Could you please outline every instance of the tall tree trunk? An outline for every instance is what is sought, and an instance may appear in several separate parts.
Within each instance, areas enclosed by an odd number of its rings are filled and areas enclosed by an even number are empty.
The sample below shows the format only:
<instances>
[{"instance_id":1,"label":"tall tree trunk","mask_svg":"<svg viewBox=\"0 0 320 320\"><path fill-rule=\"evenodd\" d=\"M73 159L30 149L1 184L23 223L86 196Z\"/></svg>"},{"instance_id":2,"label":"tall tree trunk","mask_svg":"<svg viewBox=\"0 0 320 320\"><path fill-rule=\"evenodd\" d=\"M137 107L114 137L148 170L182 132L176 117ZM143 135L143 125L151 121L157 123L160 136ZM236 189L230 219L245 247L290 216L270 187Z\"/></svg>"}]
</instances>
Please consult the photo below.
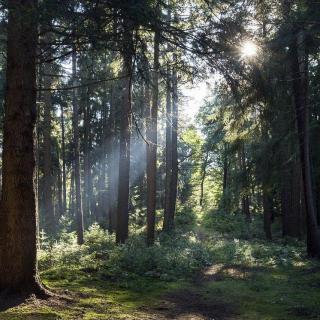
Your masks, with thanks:
<instances>
[{"instance_id":1,"label":"tall tree trunk","mask_svg":"<svg viewBox=\"0 0 320 320\"><path fill-rule=\"evenodd\" d=\"M166 155L166 169L165 192L165 204L164 213L163 230L167 232L170 228L171 220L170 221L171 213L171 205L172 203L170 197L171 197L172 179L172 110L171 95L172 91L171 84L171 71L169 65L167 68L167 77L166 100L166 151L165 149Z\"/></svg>"},{"instance_id":2,"label":"tall tree trunk","mask_svg":"<svg viewBox=\"0 0 320 320\"><path fill-rule=\"evenodd\" d=\"M92 214L91 210L92 192L92 184L91 179L92 181L91 162L91 118L90 97L90 90L83 91L84 95L82 99L83 99L84 123L84 142L83 140L84 146L84 179L83 202L83 209L84 215L88 220Z\"/></svg>"},{"instance_id":3,"label":"tall tree trunk","mask_svg":"<svg viewBox=\"0 0 320 320\"><path fill-rule=\"evenodd\" d=\"M120 115L120 134L119 165L119 179L118 192L117 215L116 242L119 243L124 243L128 237L129 207L128 209L129 199L129 186L130 164L130 148L131 126L131 113L132 109L131 102L132 72L132 60L134 52L133 43L133 29L132 22L128 19L124 21L123 29L125 46L122 53L123 59L123 71L122 108Z\"/></svg>"},{"instance_id":4,"label":"tall tree trunk","mask_svg":"<svg viewBox=\"0 0 320 320\"><path fill-rule=\"evenodd\" d=\"M154 36L154 66L152 86L152 103L149 116L150 118L148 128L147 127L148 132L147 141L148 139L147 160L147 244L151 246L154 242L155 232L155 221L156 199L156 188L157 184L156 180L157 172L157 117L158 113L159 93L159 57L160 33L157 29Z\"/></svg>"},{"instance_id":5,"label":"tall tree trunk","mask_svg":"<svg viewBox=\"0 0 320 320\"><path fill-rule=\"evenodd\" d=\"M107 142L107 148L108 152L107 156L108 162L108 195L107 199L108 203L108 213L107 215L109 220L108 223L108 229L110 233L114 232L116 229L116 221L117 213L116 215L117 201L117 190L118 176L116 172L118 171L116 165L117 161L116 157L117 151L116 126L115 115L115 104L114 93L115 89L113 84L111 88L111 93L110 112L108 121L109 133L109 138Z\"/></svg>"},{"instance_id":6,"label":"tall tree trunk","mask_svg":"<svg viewBox=\"0 0 320 320\"><path fill-rule=\"evenodd\" d=\"M79 113L77 97L77 90L73 88L73 95L72 99L73 107L73 125L74 137L73 135L74 141L74 170L75 192L75 208L77 232L77 238L78 244L82 245L84 241L84 237L83 235L84 231L83 222L83 216L81 194L81 187L80 164L80 156L79 133ZM76 49L74 45L72 56L72 75L74 80L74 85L76 88L77 83L76 79L77 75L77 64Z\"/></svg>"},{"instance_id":7,"label":"tall tree trunk","mask_svg":"<svg viewBox=\"0 0 320 320\"><path fill-rule=\"evenodd\" d=\"M300 151L300 159L302 170L302 177L305 203L307 220L307 254L312 257L320 256L320 246L316 214L314 203L311 173L310 151L309 130L309 113L308 90L308 55L305 44L306 40L305 31L301 29L296 32L295 42L292 45L291 51L292 57L292 66L293 90L296 112L298 135Z\"/></svg>"},{"instance_id":8,"label":"tall tree trunk","mask_svg":"<svg viewBox=\"0 0 320 320\"><path fill-rule=\"evenodd\" d=\"M45 226L46 232L50 235L54 235L56 231L56 223L53 200L53 182L52 169L53 171L52 162L52 146L51 132L52 122L52 94L50 90L52 85L52 81L51 74L52 67L50 63L45 62L43 70L44 70L43 83L45 90L43 95L44 105L43 142L44 160L43 169L43 188L42 192L43 196L43 205L45 221ZM46 41L49 42L51 37L46 35ZM46 58L47 59L51 58L49 54ZM48 42L45 46L49 46Z\"/></svg>"},{"instance_id":9,"label":"tall tree trunk","mask_svg":"<svg viewBox=\"0 0 320 320\"><path fill-rule=\"evenodd\" d=\"M207 149L204 161L202 167L202 171L200 187L200 195L199 204L202 208L203 205L204 193L204 184L207 172L208 159L209 155L209 151Z\"/></svg>"},{"instance_id":10,"label":"tall tree trunk","mask_svg":"<svg viewBox=\"0 0 320 320\"><path fill-rule=\"evenodd\" d=\"M240 163L240 168L242 172L243 178L243 189L242 191L244 192L242 196L242 210L247 222L251 222L250 201L248 191L249 193L249 184L247 168L245 151L243 143L242 143L240 147L239 159Z\"/></svg>"},{"instance_id":11,"label":"tall tree trunk","mask_svg":"<svg viewBox=\"0 0 320 320\"><path fill-rule=\"evenodd\" d=\"M65 129L64 114L64 110L62 102L60 106L61 114L61 118L60 116L61 122L61 148L62 168L62 184L63 204L63 214L66 214L67 199L67 195L66 176L66 161L65 142Z\"/></svg>"},{"instance_id":12,"label":"tall tree trunk","mask_svg":"<svg viewBox=\"0 0 320 320\"><path fill-rule=\"evenodd\" d=\"M264 224L264 228L266 239L271 240L272 240L272 232L271 228L272 218L272 202L270 197L270 193L266 186L263 186L262 190L263 196L263 210Z\"/></svg>"},{"instance_id":13,"label":"tall tree trunk","mask_svg":"<svg viewBox=\"0 0 320 320\"><path fill-rule=\"evenodd\" d=\"M170 225L169 229L172 229L174 226L174 220L176 208L177 195L178 179L178 82L177 73L174 69L172 77L172 161L171 194L170 199L171 203L170 208L171 209L170 214L170 220L169 225ZM174 55L174 61L176 58Z\"/></svg>"},{"instance_id":14,"label":"tall tree trunk","mask_svg":"<svg viewBox=\"0 0 320 320\"><path fill-rule=\"evenodd\" d=\"M39 281L37 265L37 239L36 235L37 229L37 219L34 180L35 165L34 148L34 131L36 120L36 57L37 35L37 1L33 0L16 1L8 0L9 9L7 47L6 101L5 108L3 154L3 179L0 214L0 291L32 293L40 294L44 292Z\"/></svg>"}]
</instances>

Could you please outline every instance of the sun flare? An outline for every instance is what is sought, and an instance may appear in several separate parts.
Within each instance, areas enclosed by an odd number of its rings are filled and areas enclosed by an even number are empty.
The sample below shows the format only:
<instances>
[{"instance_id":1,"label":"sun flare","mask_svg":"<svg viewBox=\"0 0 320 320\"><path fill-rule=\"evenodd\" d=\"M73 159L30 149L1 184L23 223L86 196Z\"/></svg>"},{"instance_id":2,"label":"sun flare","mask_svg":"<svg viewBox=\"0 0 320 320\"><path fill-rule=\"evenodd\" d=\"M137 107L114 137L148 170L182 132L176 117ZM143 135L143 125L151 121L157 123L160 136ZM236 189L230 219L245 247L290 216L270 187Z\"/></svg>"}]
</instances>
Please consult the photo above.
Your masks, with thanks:
<instances>
[{"instance_id":1,"label":"sun flare","mask_svg":"<svg viewBox=\"0 0 320 320\"><path fill-rule=\"evenodd\" d=\"M257 55L258 50L258 46L252 41L248 40L242 44L240 48L241 56L244 58L251 58Z\"/></svg>"}]
</instances>

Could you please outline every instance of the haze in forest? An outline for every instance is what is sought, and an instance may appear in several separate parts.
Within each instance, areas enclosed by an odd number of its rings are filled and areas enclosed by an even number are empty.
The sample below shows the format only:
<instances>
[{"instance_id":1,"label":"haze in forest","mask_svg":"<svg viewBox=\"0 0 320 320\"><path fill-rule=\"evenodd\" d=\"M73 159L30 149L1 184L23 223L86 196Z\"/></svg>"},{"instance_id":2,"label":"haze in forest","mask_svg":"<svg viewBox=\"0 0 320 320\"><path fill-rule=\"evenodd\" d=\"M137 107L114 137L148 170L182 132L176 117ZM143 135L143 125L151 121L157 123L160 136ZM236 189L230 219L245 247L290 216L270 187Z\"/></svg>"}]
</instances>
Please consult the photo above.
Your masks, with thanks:
<instances>
[{"instance_id":1,"label":"haze in forest","mask_svg":"<svg viewBox=\"0 0 320 320\"><path fill-rule=\"evenodd\" d=\"M0 2L0 320L31 319L96 320L100 319L291 320L320 318L320 148L319 69L320 2L305 0L62 0L8 0Z\"/></svg>"}]
</instances>

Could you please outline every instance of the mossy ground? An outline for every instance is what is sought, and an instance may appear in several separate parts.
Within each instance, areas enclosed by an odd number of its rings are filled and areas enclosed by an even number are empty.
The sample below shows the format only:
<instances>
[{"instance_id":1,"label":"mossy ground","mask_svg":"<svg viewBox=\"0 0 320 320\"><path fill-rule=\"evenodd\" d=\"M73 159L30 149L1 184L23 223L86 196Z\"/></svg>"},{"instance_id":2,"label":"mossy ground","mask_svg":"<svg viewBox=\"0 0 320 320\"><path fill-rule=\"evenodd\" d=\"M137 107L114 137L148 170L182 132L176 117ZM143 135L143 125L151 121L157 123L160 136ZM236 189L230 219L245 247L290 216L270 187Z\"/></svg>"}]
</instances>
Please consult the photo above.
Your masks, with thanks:
<instances>
[{"instance_id":1,"label":"mossy ground","mask_svg":"<svg viewBox=\"0 0 320 320\"><path fill-rule=\"evenodd\" d=\"M32 298L24 303L0 311L0 320L82 319L86 320L105 319L191 319L198 320L202 319L257 320L277 320L320 319L320 262L308 260L296 245L258 240L236 240L229 238L203 236L216 262L192 277L166 281L145 275L125 274L121 277L114 278L93 270L74 269L67 266L54 267L42 272L41 276L44 283L60 296L44 301Z\"/></svg>"}]
</instances>

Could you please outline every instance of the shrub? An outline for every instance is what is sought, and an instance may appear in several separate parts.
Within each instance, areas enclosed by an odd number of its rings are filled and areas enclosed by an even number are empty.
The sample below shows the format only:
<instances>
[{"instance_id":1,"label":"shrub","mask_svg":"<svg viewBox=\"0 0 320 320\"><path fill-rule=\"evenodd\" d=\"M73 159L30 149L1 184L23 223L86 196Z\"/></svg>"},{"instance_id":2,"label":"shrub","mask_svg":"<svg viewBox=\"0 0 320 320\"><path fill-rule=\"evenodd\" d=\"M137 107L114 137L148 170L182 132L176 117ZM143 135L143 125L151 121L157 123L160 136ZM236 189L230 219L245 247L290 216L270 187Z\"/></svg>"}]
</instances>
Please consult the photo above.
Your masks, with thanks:
<instances>
[{"instance_id":1,"label":"shrub","mask_svg":"<svg viewBox=\"0 0 320 320\"><path fill-rule=\"evenodd\" d=\"M143 235L134 235L123 245L116 246L114 237L110 235L96 224L93 224L85 234L85 244L80 247L77 243L75 233L67 234L63 234L60 240L53 243L44 250L40 250L39 255L39 265L41 270L55 269L55 277L64 275L66 265L69 269L89 272L96 271L105 277L119 278L141 276L155 277L168 280L185 276L192 275L196 271L211 263L211 257L205 245L201 243L193 232L188 232L184 234L178 232L174 232L160 235L153 246L147 247Z\"/></svg>"}]
</instances>

